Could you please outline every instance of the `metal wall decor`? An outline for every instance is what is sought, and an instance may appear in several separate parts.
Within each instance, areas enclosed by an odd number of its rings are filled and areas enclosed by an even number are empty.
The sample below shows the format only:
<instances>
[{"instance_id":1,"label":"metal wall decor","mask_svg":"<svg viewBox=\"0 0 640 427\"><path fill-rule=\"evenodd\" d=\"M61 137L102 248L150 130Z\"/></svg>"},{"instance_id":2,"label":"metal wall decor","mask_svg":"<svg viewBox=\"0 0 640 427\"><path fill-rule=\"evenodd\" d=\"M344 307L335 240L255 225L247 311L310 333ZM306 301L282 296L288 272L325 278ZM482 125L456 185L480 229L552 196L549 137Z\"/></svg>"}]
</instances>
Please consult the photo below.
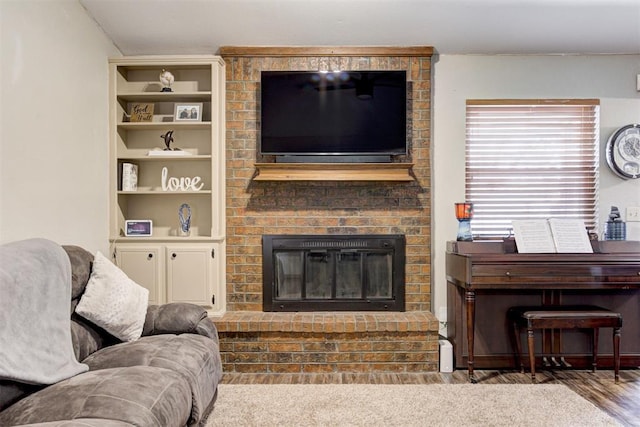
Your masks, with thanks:
<instances>
[{"instance_id":1,"label":"metal wall decor","mask_svg":"<svg viewBox=\"0 0 640 427\"><path fill-rule=\"evenodd\" d=\"M612 134L607 143L606 148L606 156L607 162L612 171L618 176L624 179L635 179L640 178L640 124L629 124L618 129Z\"/></svg>"}]
</instances>

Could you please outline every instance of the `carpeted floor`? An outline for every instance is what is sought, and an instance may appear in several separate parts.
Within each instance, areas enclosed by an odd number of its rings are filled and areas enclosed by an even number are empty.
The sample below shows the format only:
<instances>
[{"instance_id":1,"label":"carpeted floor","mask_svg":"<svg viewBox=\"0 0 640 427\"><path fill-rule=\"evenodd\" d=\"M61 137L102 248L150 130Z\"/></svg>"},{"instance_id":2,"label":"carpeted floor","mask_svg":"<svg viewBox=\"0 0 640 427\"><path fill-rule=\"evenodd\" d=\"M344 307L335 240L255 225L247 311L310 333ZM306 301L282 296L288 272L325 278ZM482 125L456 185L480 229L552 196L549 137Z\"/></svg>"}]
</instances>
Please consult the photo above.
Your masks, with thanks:
<instances>
[{"instance_id":1,"label":"carpeted floor","mask_svg":"<svg viewBox=\"0 0 640 427\"><path fill-rule=\"evenodd\" d=\"M414 426L506 426L512 427L538 426L619 426L617 422L592 404L562 385L538 384L466 384L402 385L342 384L313 385L265 384L247 385L220 384L217 403L205 427L226 426Z\"/></svg>"}]
</instances>

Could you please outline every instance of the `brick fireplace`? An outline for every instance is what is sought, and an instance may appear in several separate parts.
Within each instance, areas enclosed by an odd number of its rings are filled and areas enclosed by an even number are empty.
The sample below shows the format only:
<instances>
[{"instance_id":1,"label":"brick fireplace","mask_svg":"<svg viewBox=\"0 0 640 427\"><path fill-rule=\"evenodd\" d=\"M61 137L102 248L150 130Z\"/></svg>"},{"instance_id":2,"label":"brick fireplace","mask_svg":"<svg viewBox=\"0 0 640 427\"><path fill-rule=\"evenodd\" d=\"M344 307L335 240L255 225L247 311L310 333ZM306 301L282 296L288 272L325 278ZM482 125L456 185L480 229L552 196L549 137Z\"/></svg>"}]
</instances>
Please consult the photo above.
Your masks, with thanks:
<instances>
[{"instance_id":1,"label":"brick fireplace","mask_svg":"<svg viewBox=\"0 0 640 427\"><path fill-rule=\"evenodd\" d=\"M431 47L387 48L375 47L297 48L223 47L220 52L227 64L226 108L227 285L227 314L214 320L219 330L224 368L227 372L275 373L280 372L407 372L436 371L438 367L438 322L431 312L431 195L430 125L431 121ZM335 70L406 70L409 86L407 111L409 155L395 160L414 164L411 172L414 180L409 182L365 181L254 181L256 162L270 163L274 159L258 157L260 72L287 70ZM406 237L405 296L405 312L263 312L262 275L262 236L269 234L310 234L319 235L398 234Z\"/></svg>"}]
</instances>

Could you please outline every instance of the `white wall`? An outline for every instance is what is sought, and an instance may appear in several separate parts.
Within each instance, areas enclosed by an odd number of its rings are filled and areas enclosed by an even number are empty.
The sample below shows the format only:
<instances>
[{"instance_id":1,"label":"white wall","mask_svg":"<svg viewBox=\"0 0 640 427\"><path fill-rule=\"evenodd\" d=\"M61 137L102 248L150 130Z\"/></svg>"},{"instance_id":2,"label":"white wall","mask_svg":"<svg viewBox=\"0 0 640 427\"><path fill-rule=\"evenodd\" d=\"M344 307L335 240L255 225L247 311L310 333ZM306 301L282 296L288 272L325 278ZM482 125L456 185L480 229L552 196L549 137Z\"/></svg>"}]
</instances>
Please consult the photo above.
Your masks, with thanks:
<instances>
[{"instance_id":1,"label":"white wall","mask_svg":"<svg viewBox=\"0 0 640 427\"><path fill-rule=\"evenodd\" d=\"M1 47L2 57L0 81L0 243L30 237L45 237L63 244L77 244L93 251L108 250L108 57L121 55L75 0L0 0ZM640 71L640 56L476 56L449 55L440 57L434 65L433 180L433 250L434 312L447 305L444 257L446 241L455 239L457 227L452 204L464 199L465 99L473 98L599 98L601 102L601 146L617 127L640 122L640 94L635 87L636 76ZM609 171L601 154L600 225L605 221L610 206L640 206L640 180L623 181ZM628 238L640 240L640 223L628 224Z\"/></svg>"},{"instance_id":2,"label":"white wall","mask_svg":"<svg viewBox=\"0 0 640 427\"><path fill-rule=\"evenodd\" d=\"M640 179L624 181L613 174L605 163L604 147L610 135L619 127L633 123L640 123L640 92L636 91L636 75L640 73L640 55L556 56L500 56L444 55L437 59L434 66L433 143L433 246L433 311L439 317L441 307L446 307L446 282L444 258L447 240L455 240L457 228L453 207L455 202L464 200L465 99L518 98L598 98L601 102L601 137L599 223L602 228L612 204L622 209L628 206L640 206ZM628 223L626 237L630 240L640 240L640 223Z\"/></svg>"},{"instance_id":3,"label":"white wall","mask_svg":"<svg viewBox=\"0 0 640 427\"><path fill-rule=\"evenodd\" d=\"M0 243L31 237L44 237L62 244L77 244L92 251L108 249L108 57L121 54L76 0L1 0L0 5L1 45L2 53L0 107Z\"/></svg>"}]
</instances>

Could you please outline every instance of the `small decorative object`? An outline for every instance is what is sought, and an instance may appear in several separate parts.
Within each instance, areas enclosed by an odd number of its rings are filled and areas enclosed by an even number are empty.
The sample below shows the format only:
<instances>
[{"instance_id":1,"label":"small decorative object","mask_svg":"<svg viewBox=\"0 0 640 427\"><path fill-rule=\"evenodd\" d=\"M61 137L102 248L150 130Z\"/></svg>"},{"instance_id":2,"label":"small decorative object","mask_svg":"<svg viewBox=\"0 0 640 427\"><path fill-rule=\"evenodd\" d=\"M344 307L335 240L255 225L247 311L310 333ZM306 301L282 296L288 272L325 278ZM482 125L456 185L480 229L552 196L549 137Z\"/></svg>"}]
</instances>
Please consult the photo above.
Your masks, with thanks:
<instances>
[{"instance_id":1,"label":"small decorative object","mask_svg":"<svg viewBox=\"0 0 640 427\"><path fill-rule=\"evenodd\" d=\"M197 176L191 177L183 177L177 178L168 176L168 168L163 166L161 178L162 190L165 191L200 191L204 185L201 181L201 177Z\"/></svg>"},{"instance_id":2,"label":"small decorative object","mask_svg":"<svg viewBox=\"0 0 640 427\"><path fill-rule=\"evenodd\" d=\"M455 209L456 217L459 222L459 227L457 237L457 241L472 241L473 239L470 222L473 216L473 204L465 202L463 203L455 203Z\"/></svg>"},{"instance_id":3,"label":"small decorative object","mask_svg":"<svg viewBox=\"0 0 640 427\"><path fill-rule=\"evenodd\" d=\"M203 103L176 103L174 109L174 117L175 121L202 121L202 111Z\"/></svg>"},{"instance_id":4,"label":"small decorative object","mask_svg":"<svg viewBox=\"0 0 640 427\"><path fill-rule=\"evenodd\" d=\"M184 237L189 236L190 232L191 216L191 209L188 204L184 203L180 207L178 211L179 215L180 224L179 235Z\"/></svg>"},{"instance_id":5,"label":"small decorative object","mask_svg":"<svg viewBox=\"0 0 640 427\"><path fill-rule=\"evenodd\" d=\"M170 145L174 140L173 135L174 131L170 130L165 133L165 134L161 135L161 137L164 141L165 145L164 151L170 151L181 150L178 148L171 148Z\"/></svg>"},{"instance_id":6,"label":"small decorative object","mask_svg":"<svg viewBox=\"0 0 640 427\"><path fill-rule=\"evenodd\" d=\"M154 105L153 103L132 103L130 109L130 122L153 122Z\"/></svg>"},{"instance_id":7,"label":"small decorative object","mask_svg":"<svg viewBox=\"0 0 640 427\"><path fill-rule=\"evenodd\" d=\"M617 206L612 206L609 216L609 219L606 223L605 236L605 240L626 240L626 223L622 221L620 212Z\"/></svg>"},{"instance_id":8,"label":"small decorative object","mask_svg":"<svg viewBox=\"0 0 640 427\"><path fill-rule=\"evenodd\" d=\"M171 87L175 80L175 79L172 73L168 71L163 69L159 77L161 83L162 83L163 87L161 91L162 92L172 92L172 91Z\"/></svg>"},{"instance_id":9,"label":"small decorative object","mask_svg":"<svg viewBox=\"0 0 640 427\"><path fill-rule=\"evenodd\" d=\"M122 169L121 180L121 187L122 191L137 191L138 173L138 166L135 164L126 162L121 165Z\"/></svg>"}]
</instances>

